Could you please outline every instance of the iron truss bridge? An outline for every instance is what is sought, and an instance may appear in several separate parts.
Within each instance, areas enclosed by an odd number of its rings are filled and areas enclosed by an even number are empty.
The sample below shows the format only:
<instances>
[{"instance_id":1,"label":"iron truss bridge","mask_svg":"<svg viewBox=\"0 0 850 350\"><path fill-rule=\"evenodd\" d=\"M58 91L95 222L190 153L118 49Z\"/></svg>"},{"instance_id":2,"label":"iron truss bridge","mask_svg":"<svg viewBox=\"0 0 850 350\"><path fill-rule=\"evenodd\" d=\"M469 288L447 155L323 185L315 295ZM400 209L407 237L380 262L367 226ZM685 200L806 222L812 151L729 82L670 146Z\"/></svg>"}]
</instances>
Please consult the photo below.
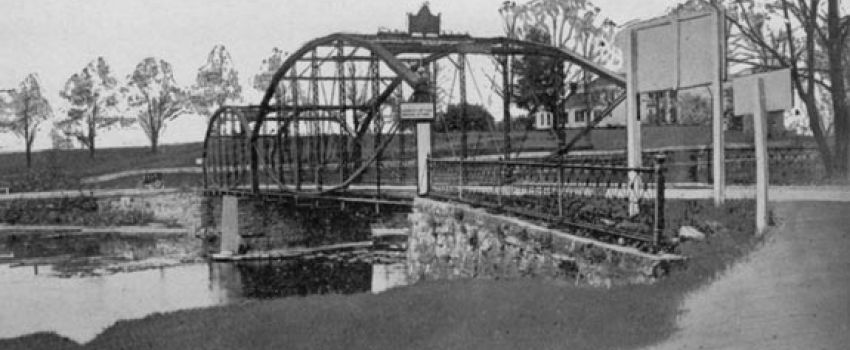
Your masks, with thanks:
<instances>
[{"instance_id":1,"label":"iron truss bridge","mask_svg":"<svg viewBox=\"0 0 850 350\"><path fill-rule=\"evenodd\" d=\"M223 106L209 120L203 151L204 185L208 192L258 196L285 196L295 198L336 198L354 200L389 201L413 198L417 182L417 148L414 123L400 119L400 103L405 102L435 102L439 108L441 102L458 93L461 105L466 105L467 56L484 56L496 77L501 73L504 92L511 88L508 79L512 57L540 56L578 66L586 72L625 87L624 78L570 51L538 43L502 37L482 38L460 35L414 34L393 32L370 35L337 33L311 40L286 58L280 67L268 80L268 86L259 104L247 106ZM456 72L458 89L445 86L448 71ZM501 93L504 110L509 119L511 93ZM610 103L608 113L625 98L621 96ZM463 130L461 155L465 156L466 134ZM506 131L506 147L510 150L510 140ZM555 150L552 156L561 154L564 150Z\"/></svg>"}]
</instances>

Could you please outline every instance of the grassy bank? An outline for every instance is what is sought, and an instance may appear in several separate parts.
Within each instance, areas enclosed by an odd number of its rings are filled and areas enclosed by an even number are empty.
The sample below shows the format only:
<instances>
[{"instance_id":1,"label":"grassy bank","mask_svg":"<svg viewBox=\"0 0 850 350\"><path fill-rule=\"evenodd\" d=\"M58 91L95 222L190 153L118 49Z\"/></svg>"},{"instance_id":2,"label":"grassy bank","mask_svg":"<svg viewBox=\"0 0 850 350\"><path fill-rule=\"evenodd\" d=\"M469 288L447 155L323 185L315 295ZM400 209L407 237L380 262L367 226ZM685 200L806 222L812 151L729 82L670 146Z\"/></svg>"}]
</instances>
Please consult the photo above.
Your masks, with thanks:
<instances>
[{"instance_id":1,"label":"grassy bank","mask_svg":"<svg viewBox=\"0 0 850 350\"><path fill-rule=\"evenodd\" d=\"M0 154L0 187L10 187L14 192L37 191L56 189L74 189L80 187L80 178L132 170L197 166L195 160L202 156L203 143L187 143L161 146L158 154L151 154L148 147L106 148L97 150L95 158L90 158L87 150L47 150L33 153L33 164L31 169L27 169L24 153L10 153ZM642 130L643 147L648 149L671 146L700 146L709 145L711 141L710 127L700 126L645 126ZM514 151L552 151L557 149L557 137L549 131L513 131L510 136ZM598 128L576 146L581 149L606 150L621 150L626 148L625 128ZM502 152L503 135L501 131L491 132L469 132L468 143L470 155L495 154ZM434 156L447 156L458 155L461 149L459 133L433 133L434 142L432 151ZM202 181L201 174L166 174L166 185L171 187L199 185ZM99 188L138 187L142 176L134 176L127 178L114 180L109 183L85 186ZM811 143L807 137L786 136L772 142L785 145ZM748 142L749 137L739 132L726 133L726 143ZM404 138L406 157L413 157L415 150L415 138L407 134ZM402 149L400 144L395 144L385 152L385 157L392 158ZM580 129L570 129L565 132L568 141L578 133ZM371 137L367 134L363 141L367 149L371 149ZM401 137L396 142L402 142Z\"/></svg>"},{"instance_id":2,"label":"grassy bank","mask_svg":"<svg viewBox=\"0 0 850 350\"><path fill-rule=\"evenodd\" d=\"M673 271L671 276L654 285L617 287L610 289L596 289L565 282L528 279L504 280L462 280L429 282L389 291L379 295L324 295L249 302L242 304L153 315L143 319L119 322L82 348L101 349L283 349L519 349L603 349L634 348L659 342L674 333L680 302L687 293L710 281L720 271L749 252L759 241L752 236L752 226L746 215L752 211L752 202L732 202L724 208L714 209L706 201L683 209L683 220L702 223L710 238L706 242L686 242L679 248L691 258L687 270ZM0 342L0 348L22 349L61 348L69 343L54 334L40 334Z\"/></svg>"}]
</instances>

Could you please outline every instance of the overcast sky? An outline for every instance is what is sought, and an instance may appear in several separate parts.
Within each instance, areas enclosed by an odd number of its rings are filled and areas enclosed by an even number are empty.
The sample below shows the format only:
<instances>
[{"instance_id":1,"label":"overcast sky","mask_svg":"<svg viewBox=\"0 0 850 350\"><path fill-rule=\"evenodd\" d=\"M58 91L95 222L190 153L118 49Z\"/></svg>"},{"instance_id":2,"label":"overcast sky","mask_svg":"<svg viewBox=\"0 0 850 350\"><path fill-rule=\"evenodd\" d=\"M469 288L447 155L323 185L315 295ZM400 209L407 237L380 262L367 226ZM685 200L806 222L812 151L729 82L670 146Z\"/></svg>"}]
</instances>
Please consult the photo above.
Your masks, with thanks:
<instances>
[{"instance_id":1,"label":"overcast sky","mask_svg":"<svg viewBox=\"0 0 850 350\"><path fill-rule=\"evenodd\" d=\"M245 103L258 103L250 79L274 47L291 52L310 39L335 32L375 33L378 28L405 29L407 12L416 12L423 0L333 0L0 0L4 20L0 22L0 89L13 88L30 72L38 73L46 94L57 112L64 102L57 93L68 78L98 56L104 56L118 79L122 81L142 58L153 56L164 59L173 65L178 85L192 86L197 71L214 45L223 44L231 53L247 98ZM431 0L431 10L442 14L443 31L463 32L482 37L501 35L498 9L502 0ZM638 18L655 17L678 1L671 0L596 0L595 4L602 9L604 15L619 23ZM185 118L169 124L163 139L164 143L201 140L203 136L202 119ZM139 128L109 132L97 140L101 146L146 145L146 138ZM0 134L0 153L20 149L22 143L9 134ZM36 141L36 148L49 147L48 127L43 129Z\"/></svg>"}]
</instances>

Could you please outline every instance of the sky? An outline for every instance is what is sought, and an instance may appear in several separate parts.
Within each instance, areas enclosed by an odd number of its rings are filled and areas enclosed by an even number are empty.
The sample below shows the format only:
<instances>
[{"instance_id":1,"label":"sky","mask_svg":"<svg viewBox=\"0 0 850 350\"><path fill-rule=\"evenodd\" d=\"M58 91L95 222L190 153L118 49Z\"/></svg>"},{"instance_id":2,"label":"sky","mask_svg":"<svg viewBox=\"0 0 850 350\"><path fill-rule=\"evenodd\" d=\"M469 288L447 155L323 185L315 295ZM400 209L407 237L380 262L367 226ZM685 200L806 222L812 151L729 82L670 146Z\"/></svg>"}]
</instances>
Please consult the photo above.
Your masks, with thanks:
<instances>
[{"instance_id":1,"label":"sky","mask_svg":"<svg viewBox=\"0 0 850 350\"><path fill-rule=\"evenodd\" d=\"M417 11L423 0L147 0L0 0L1 15L0 28L0 89L16 88L26 75L33 72L38 74L44 90L57 115L65 103L58 93L68 78L98 56L104 56L118 79L123 80L143 58L153 56L171 62L177 83L185 88L193 84L197 71L214 45L223 44L230 52L239 75L247 104L259 104L259 95L252 89L251 78L258 71L261 61L270 55L274 46L291 53L313 38L336 32L375 33L379 28L406 29L406 13ZM480 37L501 36L500 0L431 0L430 7L433 12L442 14L443 31L466 33ZM618 23L660 15L678 0L595 0L594 4L602 9L603 14ZM186 116L168 124L162 139L163 143L202 141L205 124L202 117ZM106 131L97 140L100 147L143 146L148 142L142 130L135 126L128 129ZM0 135L0 153L23 149L23 142L7 132ZM35 149L50 147L49 123L45 123L35 142Z\"/></svg>"}]
</instances>

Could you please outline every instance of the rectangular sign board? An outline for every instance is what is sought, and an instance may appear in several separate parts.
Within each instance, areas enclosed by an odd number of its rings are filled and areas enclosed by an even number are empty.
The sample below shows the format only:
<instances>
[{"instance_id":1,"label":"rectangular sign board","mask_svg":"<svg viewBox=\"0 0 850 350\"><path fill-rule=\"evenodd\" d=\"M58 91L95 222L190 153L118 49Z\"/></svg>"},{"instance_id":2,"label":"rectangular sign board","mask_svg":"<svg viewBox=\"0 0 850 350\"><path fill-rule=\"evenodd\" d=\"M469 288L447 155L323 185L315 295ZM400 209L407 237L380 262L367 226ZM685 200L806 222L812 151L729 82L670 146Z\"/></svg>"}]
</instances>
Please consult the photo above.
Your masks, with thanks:
<instances>
[{"instance_id":1,"label":"rectangular sign board","mask_svg":"<svg viewBox=\"0 0 850 350\"><path fill-rule=\"evenodd\" d=\"M400 110L401 120L430 121L434 121L434 105L429 102L424 103L401 103Z\"/></svg>"},{"instance_id":2,"label":"rectangular sign board","mask_svg":"<svg viewBox=\"0 0 850 350\"><path fill-rule=\"evenodd\" d=\"M734 111L736 115L745 115L754 113L758 102L759 96L753 96L753 92L758 79L762 78L764 82L764 91L766 112L784 111L792 108L793 95L792 94L790 69L782 69L769 72L755 74L734 79L733 82L733 89Z\"/></svg>"},{"instance_id":3,"label":"rectangular sign board","mask_svg":"<svg viewBox=\"0 0 850 350\"><path fill-rule=\"evenodd\" d=\"M641 23L633 27L634 73L637 77L636 84L637 93L694 87L713 83L721 73L718 69L724 63L720 61L724 33L718 24L718 14L713 11L682 17L672 16Z\"/></svg>"}]
</instances>

